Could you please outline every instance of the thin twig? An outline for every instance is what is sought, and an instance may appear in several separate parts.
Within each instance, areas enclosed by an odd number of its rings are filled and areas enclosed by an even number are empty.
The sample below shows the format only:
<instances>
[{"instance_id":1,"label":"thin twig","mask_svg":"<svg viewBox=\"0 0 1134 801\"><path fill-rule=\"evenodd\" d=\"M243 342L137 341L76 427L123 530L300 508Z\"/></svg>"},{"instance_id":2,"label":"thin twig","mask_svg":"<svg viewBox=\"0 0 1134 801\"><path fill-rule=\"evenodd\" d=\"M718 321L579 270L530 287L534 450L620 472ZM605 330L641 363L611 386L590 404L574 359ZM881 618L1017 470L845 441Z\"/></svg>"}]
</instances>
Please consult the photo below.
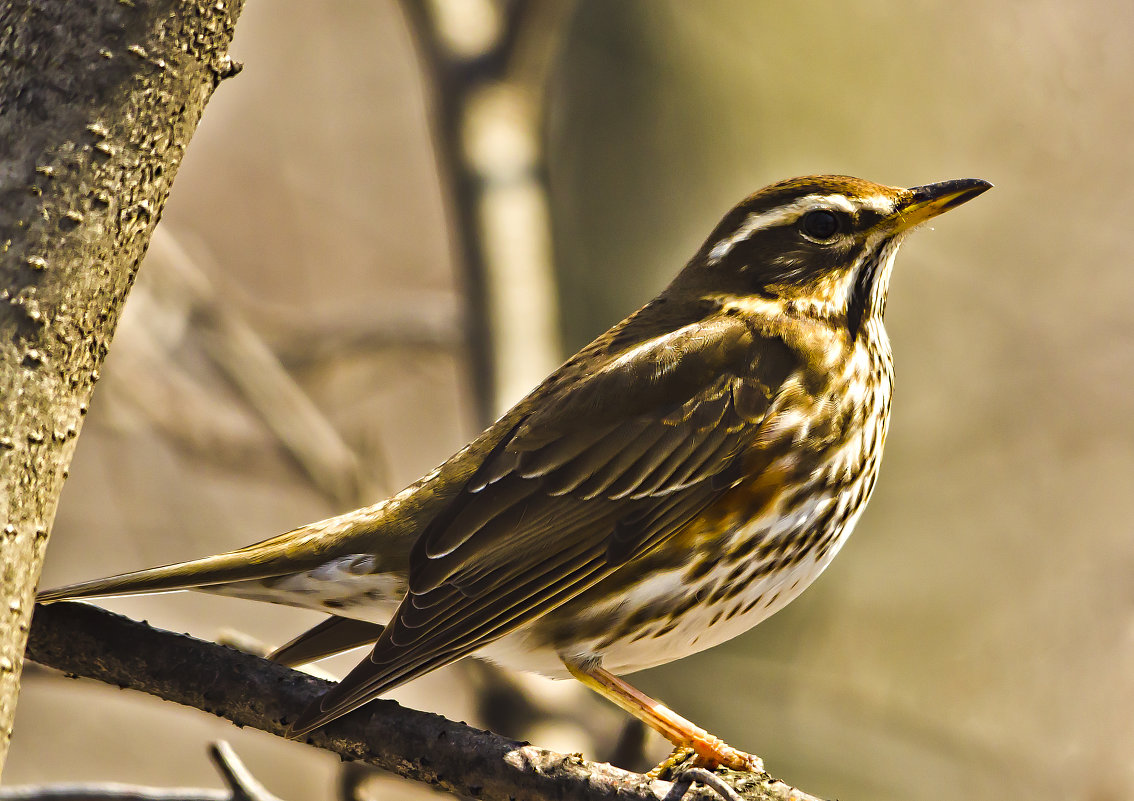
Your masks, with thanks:
<instances>
[{"instance_id":1,"label":"thin twig","mask_svg":"<svg viewBox=\"0 0 1134 801\"><path fill-rule=\"evenodd\" d=\"M0 801L232 801L229 791L197 788L162 788L107 782L103 783L64 783L45 785L25 785L0 789Z\"/></svg>"},{"instance_id":2,"label":"thin twig","mask_svg":"<svg viewBox=\"0 0 1134 801\"><path fill-rule=\"evenodd\" d=\"M223 302L204 272L171 234L155 237L155 245L165 257L167 269L157 273L165 284L157 287L158 291L175 294L181 301L189 304L189 319L196 337L213 362L302 469L312 483L339 506L356 506L378 497L384 488L362 466L357 456L322 412L287 372L265 342L232 306Z\"/></svg>"},{"instance_id":3,"label":"thin twig","mask_svg":"<svg viewBox=\"0 0 1134 801\"><path fill-rule=\"evenodd\" d=\"M258 321L278 358L289 370L303 370L358 356L370 356L387 350L416 355L457 355L463 352L463 322L456 293L444 291L403 291L367 298L364 306L336 308L333 313L320 315L315 309L307 310L301 320L291 315L278 318L266 317Z\"/></svg>"},{"instance_id":4,"label":"thin twig","mask_svg":"<svg viewBox=\"0 0 1134 801\"><path fill-rule=\"evenodd\" d=\"M270 793L265 786L256 779L238 757L228 742L221 740L210 744L208 754L230 791L232 801L281 801L278 797Z\"/></svg>"},{"instance_id":5,"label":"thin twig","mask_svg":"<svg viewBox=\"0 0 1134 801\"><path fill-rule=\"evenodd\" d=\"M679 787L682 793L674 801L680 801L694 782L699 782L713 790L725 801L742 801L741 797L719 776L703 768L689 768L682 773L674 783L673 795L677 793Z\"/></svg>"},{"instance_id":6,"label":"thin twig","mask_svg":"<svg viewBox=\"0 0 1134 801\"><path fill-rule=\"evenodd\" d=\"M224 790L193 788L159 788L117 783L77 783L42 785L27 785L0 789L0 801L281 801L254 778L227 742L218 741L210 744L209 755L228 788Z\"/></svg>"}]
</instances>

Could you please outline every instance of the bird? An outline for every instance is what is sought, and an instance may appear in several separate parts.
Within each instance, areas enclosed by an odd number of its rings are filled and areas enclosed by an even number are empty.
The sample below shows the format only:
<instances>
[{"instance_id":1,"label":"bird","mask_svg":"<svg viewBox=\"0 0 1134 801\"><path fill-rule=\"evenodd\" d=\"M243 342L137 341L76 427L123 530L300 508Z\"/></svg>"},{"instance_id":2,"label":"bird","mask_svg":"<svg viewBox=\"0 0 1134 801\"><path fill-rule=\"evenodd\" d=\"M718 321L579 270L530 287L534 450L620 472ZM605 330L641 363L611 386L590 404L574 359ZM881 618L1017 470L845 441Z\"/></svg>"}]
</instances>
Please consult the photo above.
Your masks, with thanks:
<instances>
[{"instance_id":1,"label":"bird","mask_svg":"<svg viewBox=\"0 0 1134 801\"><path fill-rule=\"evenodd\" d=\"M39 603L178 590L194 590L318 610L330 617L269 655L293 666L361 646L372 646L368 656L290 724L289 736L301 737L402 684L468 655L556 678L574 677L644 722L705 766L759 771L760 759L733 747L632 686L622 676L699 652L748 630L788 604L825 569L852 531L875 487L889 423L894 367L883 319L893 264L902 240L912 229L990 189L988 181L966 178L901 189L847 176L821 175L779 181L751 195L729 211L660 295L581 349L496 422L436 469L385 501L219 555L65 586L39 594Z\"/></svg>"}]
</instances>

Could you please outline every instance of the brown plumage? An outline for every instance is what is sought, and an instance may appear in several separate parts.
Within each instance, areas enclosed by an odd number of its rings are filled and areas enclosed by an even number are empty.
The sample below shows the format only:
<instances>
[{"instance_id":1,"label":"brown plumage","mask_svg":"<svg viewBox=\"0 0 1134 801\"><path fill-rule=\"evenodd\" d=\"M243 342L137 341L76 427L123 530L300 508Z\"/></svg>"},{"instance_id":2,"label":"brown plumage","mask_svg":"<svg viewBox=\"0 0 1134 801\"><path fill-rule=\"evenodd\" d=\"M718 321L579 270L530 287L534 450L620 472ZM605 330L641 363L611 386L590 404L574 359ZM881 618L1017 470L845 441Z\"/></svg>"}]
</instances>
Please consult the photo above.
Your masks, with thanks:
<instances>
[{"instance_id":1,"label":"brown plumage","mask_svg":"<svg viewBox=\"0 0 1134 801\"><path fill-rule=\"evenodd\" d=\"M748 629L790 601L820 573L847 537L874 487L889 415L893 365L882 319L894 254L909 228L988 189L982 180L953 181L905 191L839 175L787 180L756 193L727 214L692 260L659 297L585 347L477 439L428 476L382 504L308 526L230 554L61 588L40 595L40 601L194 588L324 610L336 615L275 653L282 662L297 663L373 642L371 655L292 725L293 735L303 734L430 670L470 654L550 675L573 675L645 720L679 745L692 745L704 762L752 768L758 761L720 742L615 677L698 651Z\"/></svg>"}]
</instances>

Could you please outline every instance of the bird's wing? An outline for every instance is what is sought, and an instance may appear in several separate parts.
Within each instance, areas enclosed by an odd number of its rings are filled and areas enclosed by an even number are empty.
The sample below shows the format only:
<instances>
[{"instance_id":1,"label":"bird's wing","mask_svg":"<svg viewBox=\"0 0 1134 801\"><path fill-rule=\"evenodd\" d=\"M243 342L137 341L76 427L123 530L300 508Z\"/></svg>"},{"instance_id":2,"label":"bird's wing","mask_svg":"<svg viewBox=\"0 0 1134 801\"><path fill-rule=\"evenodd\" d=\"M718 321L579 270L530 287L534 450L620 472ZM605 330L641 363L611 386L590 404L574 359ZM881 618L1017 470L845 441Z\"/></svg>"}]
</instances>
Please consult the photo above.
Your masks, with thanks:
<instances>
[{"instance_id":1,"label":"bird's wing","mask_svg":"<svg viewBox=\"0 0 1134 801\"><path fill-rule=\"evenodd\" d=\"M331 616L268 654L268 659L290 667L299 666L361 646L373 644L382 633L384 625L337 616Z\"/></svg>"},{"instance_id":2,"label":"bird's wing","mask_svg":"<svg viewBox=\"0 0 1134 801\"><path fill-rule=\"evenodd\" d=\"M300 736L404 682L472 652L554 608L598 582L625 561L645 552L680 529L735 479L739 452L753 441L776 390L790 370L791 358L783 343L758 337L741 321L727 317L691 325L610 353L590 375L571 374L571 361L539 389L528 414L519 419L447 508L433 520L413 547L408 594L370 656L292 725L291 736Z\"/></svg>"}]
</instances>

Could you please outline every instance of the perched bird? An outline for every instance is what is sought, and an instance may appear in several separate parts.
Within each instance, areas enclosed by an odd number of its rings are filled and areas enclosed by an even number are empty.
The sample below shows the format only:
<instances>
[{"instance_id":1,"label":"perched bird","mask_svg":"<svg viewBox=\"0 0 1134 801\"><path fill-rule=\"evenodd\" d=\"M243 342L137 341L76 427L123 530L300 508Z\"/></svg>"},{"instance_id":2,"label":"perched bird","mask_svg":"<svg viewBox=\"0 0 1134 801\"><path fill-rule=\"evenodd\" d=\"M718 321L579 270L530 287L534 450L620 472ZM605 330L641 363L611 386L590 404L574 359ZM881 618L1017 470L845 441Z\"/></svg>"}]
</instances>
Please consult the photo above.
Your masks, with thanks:
<instances>
[{"instance_id":1,"label":"perched bird","mask_svg":"<svg viewBox=\"0 0 1134 801\"><path fill-rule=\"evenodd\" d=\"M655 728L678 747L691 747L702 764L752 769L759 760L732 748L629 685L618 676L678 659L739 635L786 605L816 578L843 545L874 489L888 424L894 369L883 318L892 266L902 239L913 227L990 189L988 182L968 178L902 190L840 175L784 180L752 195L728 213L682 271L660 295L577 353L516 406L441 466L386 502L307 526L229 553L42 592L40 602L188 589L317 609L333 616L276 651L273 658L294 665L373 642L371 654L292 724L291 735L302 735L433 669L470 655L554 677L573 676Z\"/></svg>"}]
</instances>

